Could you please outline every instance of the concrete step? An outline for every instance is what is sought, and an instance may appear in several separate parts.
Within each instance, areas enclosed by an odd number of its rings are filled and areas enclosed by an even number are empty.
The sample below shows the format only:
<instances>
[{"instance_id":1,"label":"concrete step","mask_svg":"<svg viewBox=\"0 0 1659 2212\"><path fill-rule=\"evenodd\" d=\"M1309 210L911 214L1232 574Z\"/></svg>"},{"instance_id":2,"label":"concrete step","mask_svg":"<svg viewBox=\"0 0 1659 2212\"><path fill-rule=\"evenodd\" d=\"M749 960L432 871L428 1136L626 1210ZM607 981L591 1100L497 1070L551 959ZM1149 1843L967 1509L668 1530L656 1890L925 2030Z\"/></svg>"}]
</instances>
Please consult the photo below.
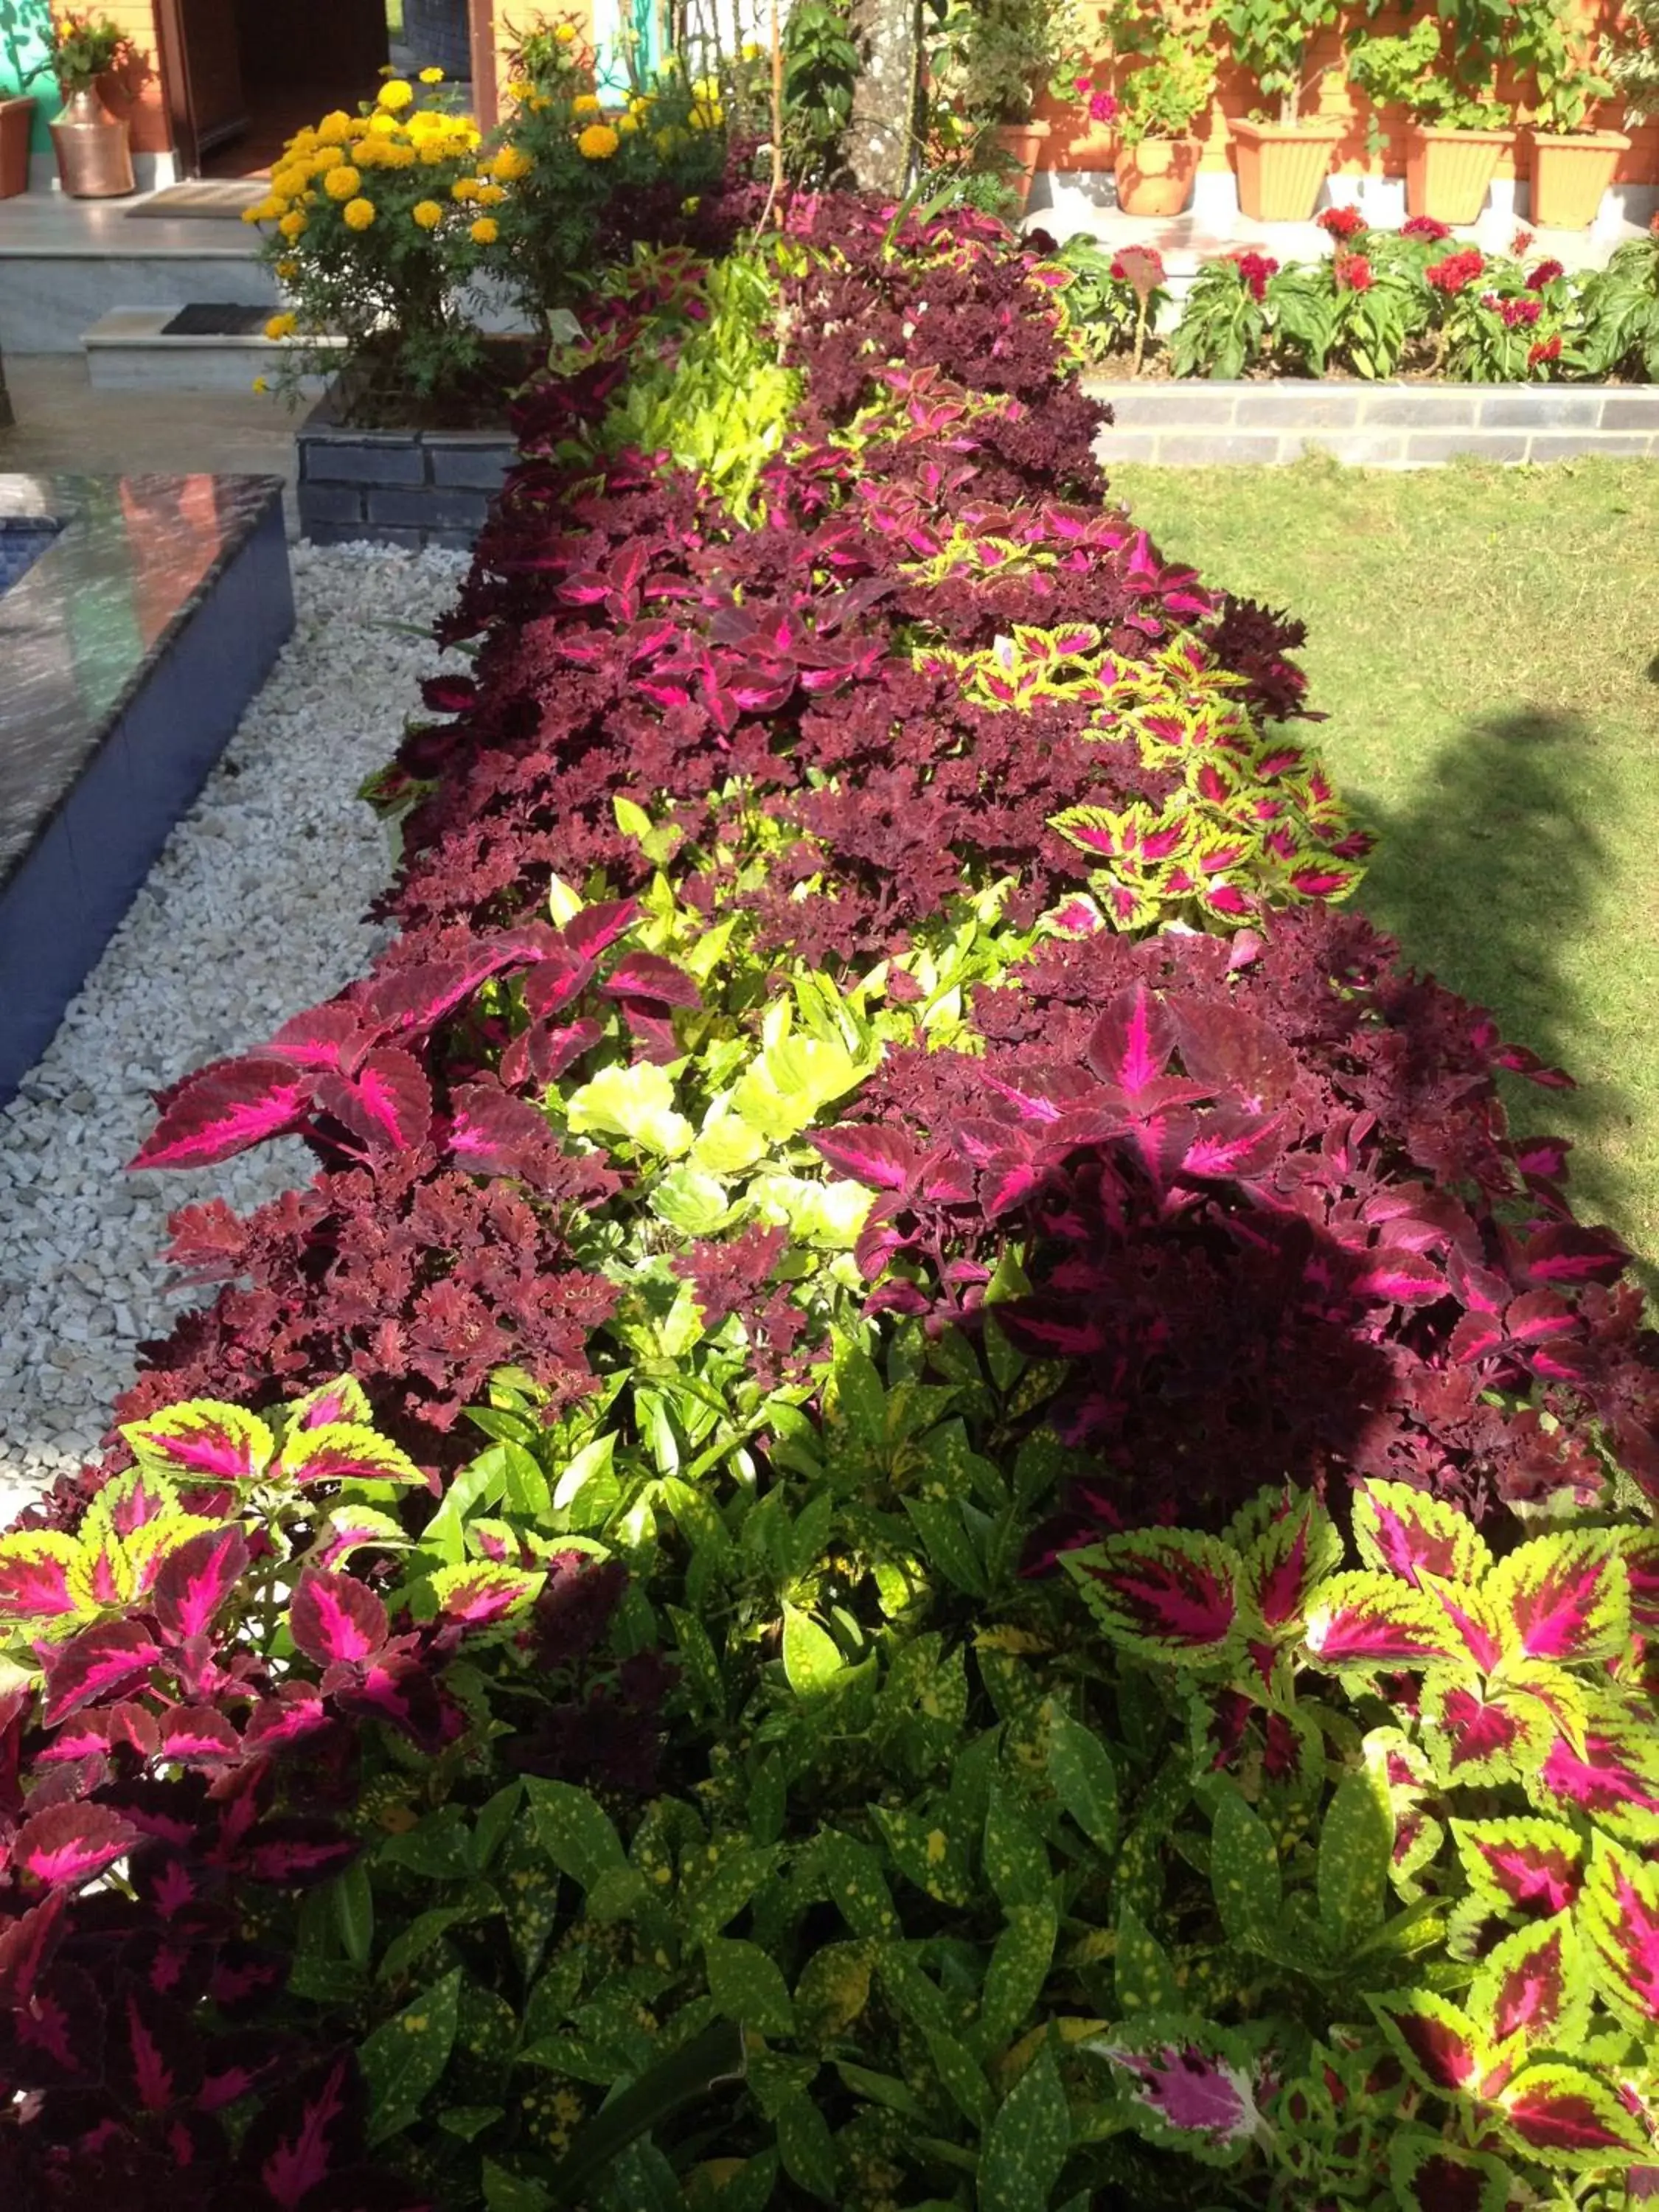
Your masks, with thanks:
<instances>
[{"instance_id":1,"label":"concrete step","mask_svg":"<svg viewBox=\"0 0 1659 2212\"><path fill-rule=\"evenodd\" d=\"M0 353L78 353L88 329L115 307L162 311L163 321L191 299L278 306L278 289L270 270L245 254L198 258L167 254L131 253L115 256L0 254Z\"/></svg>"},{"instance_id":2,"label":"concrete step","mask_svg":"<svg viewBox=\"0 0 1659 2212\"><path fill-rule=\"evenodd\" d=\"M269 339L258 330L245 334L199 336L166 333L165 327L180 311L177 297L161 307L125 307L111 310L82 334L90 382L94 388L162 391L246 392L260 376L271 378L289 348L286 341ZM307 380L319 393L325 379ZM343 349L343 340L325 341L329 347Z\"/></svg>"}]
</instances>

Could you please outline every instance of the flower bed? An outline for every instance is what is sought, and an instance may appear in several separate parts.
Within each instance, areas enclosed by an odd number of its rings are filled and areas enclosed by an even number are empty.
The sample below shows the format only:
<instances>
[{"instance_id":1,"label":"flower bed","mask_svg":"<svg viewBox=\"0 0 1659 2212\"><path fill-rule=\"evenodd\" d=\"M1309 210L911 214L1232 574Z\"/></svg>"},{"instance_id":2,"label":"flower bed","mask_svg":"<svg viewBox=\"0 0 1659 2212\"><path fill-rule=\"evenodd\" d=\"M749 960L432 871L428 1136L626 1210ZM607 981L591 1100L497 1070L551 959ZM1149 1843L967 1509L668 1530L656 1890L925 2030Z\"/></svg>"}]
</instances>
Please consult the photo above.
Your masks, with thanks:
<instances>
[{"instance_id":1,"label":"flower bed","mask_svg":"<svg viewBox=\"0 0 1659 2212\"><path fill-rule=\"evenodd\" d=\"M0 1543L0 1612L19 1668L0 1707L4 2071L28 2096L0 2120L0 2168L17 2202L428 2205L977 2207L1490 2202L1613 2187L1648 2162L1659 1756L1638 1641L1655 1621L1657 1349L1616 1240L1572 1219L1561 1144L1509 1138L1498 1077L1556 1078L1344 908L1365 850L1308 745L1295 625L1169 564L1101 495L1051 271L998 238L828 200L712 269L678 252L642 255L519 419L524 447L447 635L477 649L374 788L404 830L397 942L362 982L167 1095L142 1165L204 1164L295 1130L319 1154L316 1182L244 1222L210 1205L176 1222L180 1264L228 1286L164 1346L123 1408L122 1448Z\"/></svg>"},{"instance_id":2,"label":"flower bed","mask_svg":"<svg viewBox=\"0 0 1659 2212\"><path fill-rule=\"evenodd\" d=\"M1571 275L1553 258L1533 254L1533 234L1518 229L1507 257L1459 243L1445 225L1419 217L1396 233L1369 229L1356 210L1334 207L1319 218L1334 241L1330 257L1316 264L1280 263L1257 250L1241 250L1203 264L1176 314L1160 258L1149 247L1110 253L1085 235L1071 240L1057 257L1074 278L1066 297L1097 358L1139 363L1144 353L1153 373L1183 378L1347 376L1370 381L1406 376L1464 382L1653 381L1659 372L1659 230L1617 247L1606 268ZM1166 349L1146 346L1146 332L1167 325Z\"/></svg>"}]
</instances>

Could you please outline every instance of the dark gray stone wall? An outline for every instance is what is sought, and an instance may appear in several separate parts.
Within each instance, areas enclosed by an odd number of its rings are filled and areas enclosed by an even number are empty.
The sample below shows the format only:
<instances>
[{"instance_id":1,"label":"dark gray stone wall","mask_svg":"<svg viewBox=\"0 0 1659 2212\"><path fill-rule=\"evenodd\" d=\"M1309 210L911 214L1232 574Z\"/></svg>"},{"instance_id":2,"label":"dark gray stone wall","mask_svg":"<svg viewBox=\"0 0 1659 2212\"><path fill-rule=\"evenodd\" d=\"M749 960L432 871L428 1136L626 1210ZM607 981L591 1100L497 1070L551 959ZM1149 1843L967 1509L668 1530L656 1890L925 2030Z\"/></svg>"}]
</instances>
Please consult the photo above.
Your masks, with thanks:
<instances>
[{"instance_id":1,"label":"dark gray stone wall","mask_svg":"<svg viewBox=\"0 0 1659 2212\"><path fill-rule=\"evenodd\" d=\"M515 457L515 444L509 432L358 431L335 423L325 401L298 432L299 470L297 493L301 537L315 543L373 542L407 546L430 544L470 548L487 519L489 503Z\"/></svg>"}]
</instances>

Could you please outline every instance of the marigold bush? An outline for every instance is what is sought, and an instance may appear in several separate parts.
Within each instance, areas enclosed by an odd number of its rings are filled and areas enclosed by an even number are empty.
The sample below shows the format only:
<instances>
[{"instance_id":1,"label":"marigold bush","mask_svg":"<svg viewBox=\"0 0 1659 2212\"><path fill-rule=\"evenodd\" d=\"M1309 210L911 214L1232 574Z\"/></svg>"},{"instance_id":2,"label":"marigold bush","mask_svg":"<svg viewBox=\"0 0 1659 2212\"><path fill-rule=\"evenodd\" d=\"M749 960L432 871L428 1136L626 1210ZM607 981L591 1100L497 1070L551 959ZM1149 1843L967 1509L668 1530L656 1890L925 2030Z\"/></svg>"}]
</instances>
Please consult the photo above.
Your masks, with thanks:
<instances>
[{"instance_id":1,"label":"marigold bush","mask_svg":"<svg viewBox=\"0 0 1659 2212\"><path fill-rule=\"evenodd\" d=\"M402 831L394 943L362 981L167 1093L139 1165L202 1164L291 1132L319 1155L313 1183L241 1220L216 1203L176 1218L174 1257L218 1294L155 1347L107 1456L0 1539L0 2171L12 2203L519 2208L1017 2208L1598 2203L1645 2189L1652 2156L1659 1749L1644 1642L1655 1625L1659 1362L1621 1247L1571 1216L1562 1143L1510 1137L1499 1074L1561 1082L1345 906L1366 851L1312 751L1294 624L1170 564L1103 495L1063 272L985 222L803 201L757 235L758 195L721 186L608 283L518 415L524 447L445 636L471 648L372 790Z\"/></svg>"}]
</instances>

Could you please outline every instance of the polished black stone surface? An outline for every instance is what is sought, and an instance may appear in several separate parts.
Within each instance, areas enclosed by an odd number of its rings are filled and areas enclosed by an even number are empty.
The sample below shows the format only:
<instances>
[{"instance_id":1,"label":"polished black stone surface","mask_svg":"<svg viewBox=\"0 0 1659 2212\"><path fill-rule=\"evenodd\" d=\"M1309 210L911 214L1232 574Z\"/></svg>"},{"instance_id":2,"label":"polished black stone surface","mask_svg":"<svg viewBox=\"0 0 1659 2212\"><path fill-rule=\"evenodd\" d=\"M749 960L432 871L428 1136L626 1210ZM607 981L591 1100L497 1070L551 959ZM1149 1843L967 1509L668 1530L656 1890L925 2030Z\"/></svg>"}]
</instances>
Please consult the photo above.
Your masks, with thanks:
<instances>
[{"instance_id":1,"label":"polished black stone surface","mask_svg":"<svg viewBox=\"0 0 1659 2212\"><path fill-rule=\"evenodd\" d=\"M0 1103L39 1055L182 813L188 808L293 626L294 613L278 478L246 477L0 477L0 537L60 526L0 601Z\"/></svg>"}]
</instances>

